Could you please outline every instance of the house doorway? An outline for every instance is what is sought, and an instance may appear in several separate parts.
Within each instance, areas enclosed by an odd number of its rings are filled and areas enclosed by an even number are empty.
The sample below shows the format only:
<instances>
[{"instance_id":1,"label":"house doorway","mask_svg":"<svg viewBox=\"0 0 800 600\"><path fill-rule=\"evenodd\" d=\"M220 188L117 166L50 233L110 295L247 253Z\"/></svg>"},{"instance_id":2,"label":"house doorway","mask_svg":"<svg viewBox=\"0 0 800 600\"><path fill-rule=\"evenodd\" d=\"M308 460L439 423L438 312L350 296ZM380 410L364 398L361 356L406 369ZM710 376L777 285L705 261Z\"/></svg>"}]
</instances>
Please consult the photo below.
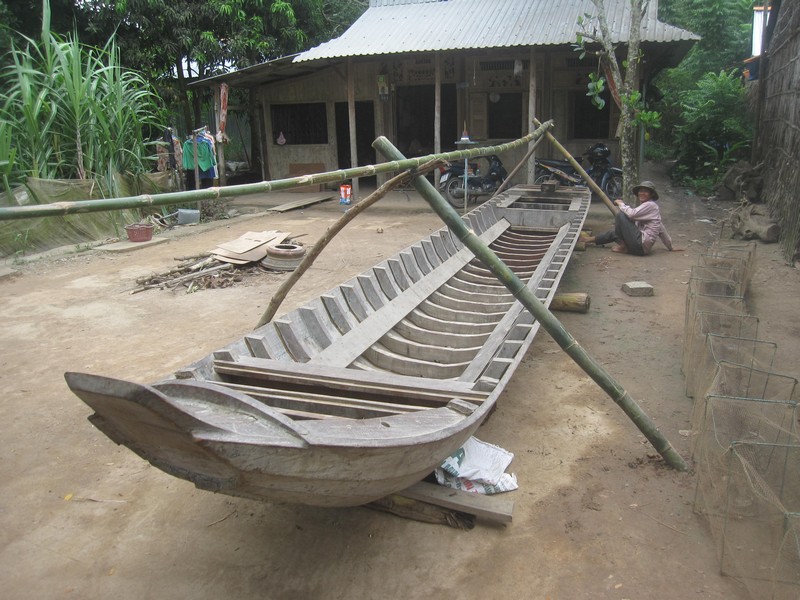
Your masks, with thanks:
<instances>
[{"instance_id":1,"label":"house doorway","mask_svg":"<svg viewBox=\"0 0 800 600\"><path fill-rule=\"evenodd\" d=\"M417 85L415 86L399 86L396 91L396 115L397 147L408 157L416 157L434 153L435 85ZM461 134L457 122L457 101L455 84L442 84L441 124L440 128L442 151L454 150L456 141Z\"/></svg>"},{"instance_id":2,"label":"house doorway","mask_svg":"<svg viewBox=\"0 0 800 600\"><path fill-rule=\"evenodd\" d=\"M372 101L357 101L355 104L356 120L357 166L369 165L376 163L376 154L371 145L375 138L375 129L374 106ZM349 129L349 120L348 103L339 101L335 106L335 116L336 138L338 161L338 169L344 169L351 168L351 152ZM376 176L359 178L361 184L374 187L376 183Z\"/></svg>"}]
</instances>

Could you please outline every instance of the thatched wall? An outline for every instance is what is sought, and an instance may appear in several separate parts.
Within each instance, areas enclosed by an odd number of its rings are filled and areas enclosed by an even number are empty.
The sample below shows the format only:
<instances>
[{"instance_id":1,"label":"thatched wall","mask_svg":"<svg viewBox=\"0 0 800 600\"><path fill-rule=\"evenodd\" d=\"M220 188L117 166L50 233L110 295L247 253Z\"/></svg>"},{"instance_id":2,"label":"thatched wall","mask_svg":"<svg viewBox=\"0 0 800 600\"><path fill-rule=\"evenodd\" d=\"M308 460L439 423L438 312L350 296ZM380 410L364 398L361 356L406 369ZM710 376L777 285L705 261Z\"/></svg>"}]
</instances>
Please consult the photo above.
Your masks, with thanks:
<instances>
[{"instance_id":1,"label":"thatched wall","mask_svg":"<svg viewBox=\"0 0 800 600\"><path fill-rule=\"evenodd\" d=\"M781 225L781 244L786 258L791 261L800 259L800 3L795 0L782 0L774 25L774 30L768 44L767 65L762 57L760 85L760 109L754 162L764 162L764 185L762 199L768 205L773 216ZM773 11L780 2L773 1Z\"/></svg>"}]
</instances>

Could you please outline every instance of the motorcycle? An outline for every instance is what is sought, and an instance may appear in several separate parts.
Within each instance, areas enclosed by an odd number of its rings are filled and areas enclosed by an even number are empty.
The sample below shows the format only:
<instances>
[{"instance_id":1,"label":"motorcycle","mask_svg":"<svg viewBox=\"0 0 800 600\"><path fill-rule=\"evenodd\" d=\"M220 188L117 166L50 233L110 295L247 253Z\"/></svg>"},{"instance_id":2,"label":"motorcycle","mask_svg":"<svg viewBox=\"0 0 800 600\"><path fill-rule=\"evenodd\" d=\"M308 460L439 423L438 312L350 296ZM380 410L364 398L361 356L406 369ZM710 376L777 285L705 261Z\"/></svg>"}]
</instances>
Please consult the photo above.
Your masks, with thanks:
<instances>
[{"instance_id":1,"label":"motorcycle","mask_svg":"<svg viewBox=\"0 0 800 600\"><path fill-rule=\"evenodd\" d=\"M611 153L606 144L602 143L598 143L589 147L583 155L587 157L590 167L587 172L609 199L613 200L622 196L623 184L622 170L612 164L609 157Z\"/></svg>"},{"instance_id":2,"label":"motorcycle","mask_svg":"<svg viewBox=\"0 0 800 600\"><path fill-rule=\"evenodd\" d=\"M621 196L623 182L621 169L614 167L609 158L611 153L606 144L602 143L596 143L588 148L582 157L576 157L576 161L581 165L583 156L587 159L588 165L586 172L604 193L612 200ZM562 185L572 186L585 184L584 180L572 165L565 160L540 159L536 159L535 183L540 184L545 181L555 179Z\"/></svg>"},{"instance_id":3,"label":"motorcycle","mask_svg":"<svg viewBox=\"0 0 800 600\"><path fill-rule=\"evenodd\" d=\"M484 158L490 163L486 175L479 174L478 163L470 163L467 177L469 202L473 204L477 203L479 197L493 194L507 178L508 174L498 156L492 155ZM439 190L451 205L457 208L464 208L464 161L456 161L450 163L448 168L440 175Z\"/></svg>"},{"instance_id":4,"label":"motorcycle","mask_svg":"<svg viewBox=\"0 0 800 600\"><path fill-rule=\"evenodd\" d=\"M549 159L542 159L536 158L535 163L535 178L534 183L538 185L546 181L555 180L561 185L571 186L584 185L583 179L571 163L565 160ZM577 162L581 163L581 157L575 157Z\"/></svg>"}]
</instances>

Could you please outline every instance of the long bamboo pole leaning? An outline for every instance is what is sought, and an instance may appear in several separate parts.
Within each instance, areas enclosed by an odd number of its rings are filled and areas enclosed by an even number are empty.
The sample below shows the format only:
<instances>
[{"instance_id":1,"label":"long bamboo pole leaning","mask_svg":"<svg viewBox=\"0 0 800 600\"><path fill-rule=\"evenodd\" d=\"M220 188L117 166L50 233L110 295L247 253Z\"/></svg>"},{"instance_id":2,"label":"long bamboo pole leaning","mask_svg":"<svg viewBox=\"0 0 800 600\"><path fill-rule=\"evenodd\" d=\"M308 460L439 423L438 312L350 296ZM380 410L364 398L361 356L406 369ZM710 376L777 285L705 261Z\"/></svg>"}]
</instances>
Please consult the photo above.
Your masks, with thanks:
<instances>
[{"instance_id":1,"label":"long bamboo pole leaning","mask_svg":"<svg viewBox=\"0 0 800 600\"><path fill-rule=\"evenodd\" d=\"M511 180L517 173L530 159L539 143L545 139L543 136L533 143L524 157L509 174L492 196L492 198L504 192L510 184Z\"/></svg>"},{"instance_id":2,"label":"long bamboo pole leaning","mask_svg":"<svg viewBox=\"0 0 800 600\"><path fill-rule=\"evenodd\" d=\"M598 363L585 351L557 319L526 286L466 224L425 178L416 176L412 180L416 189L463 244L470 249L479 260L492 271L522 305L532 314L559 345L622 409L664 459L669 466L681 471L687 470L686 463L626 390ZM372 145L387 158L401 161L403 156L386 137L378 137Z\"/></svg>"},{"instance_id":3,"label":"long bamboo pole leaning","mask_svg":"<svg viewBox=\"0 0 800 600\"><path fill-rule=\"evenodd\" d=\"M255 328L263 326L271 321L285 298L291 289L309 268L324 249L341 230L362 212L379 200L398 185L408 180L411 175L411 171L404 171L383 184L373 193L347 210L325 233L305 255L298 266L282 284L272 297L268 306ZM414 171L419 174L425 173L446 162L436 159Z\"/></svg>"},{"instance_id":4,"label":"long bamboo pole leaning","mask_svg":"<svg viewBox=\"0 0 800 600\"><path fill-rule=\"evenodd\" d=\"M340 182L354 178L371 176L381 173L395 173L410 169L415 169L433 160L441 159L446 161L461 160L491 154L500 154L539 139L554 125L551 120L537 126L535 131L517 140L498 145L429 155L420 157L296 177L256 183L152 195L148 194L136 196L97 200L89 200L9 207L0 207L0 221L137 208L237 197L255 193L267 193L307 185Z\"/></svg>"},{"instance_id":5,"label":"long bamboo pole leaning","mask_svg":"<svg viewBox=\"0 0 800 600\"><path fill-rule=\"evenodd\" d=\"M619 208L614 204L592 178L575 159L567 149L548 131L546 134L547 138L556 149L564 155L567 160L576 170L586 182L592 191L596 193L613 214L614 216L619 212ZM538 126L542 124L534 117L533 123Z\"/></svg>"}]
</instances>

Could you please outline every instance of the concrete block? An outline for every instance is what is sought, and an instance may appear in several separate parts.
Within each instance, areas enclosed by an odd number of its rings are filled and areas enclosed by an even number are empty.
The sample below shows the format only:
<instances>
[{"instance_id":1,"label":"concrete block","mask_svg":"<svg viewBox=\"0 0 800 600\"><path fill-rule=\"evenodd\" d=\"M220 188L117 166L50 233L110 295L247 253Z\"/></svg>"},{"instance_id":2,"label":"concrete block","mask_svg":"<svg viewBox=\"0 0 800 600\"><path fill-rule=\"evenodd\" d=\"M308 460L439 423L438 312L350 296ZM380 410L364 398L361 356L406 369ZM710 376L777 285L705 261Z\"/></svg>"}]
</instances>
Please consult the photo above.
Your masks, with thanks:
<instances>
[{"instance_id":1,"label":"concrete block","mask_svg":"<svg viewBox=\"0 0 800 600\"><path fill-rule=\"evenodd\" d=\"M627 295L639 297L642 296L654 296L654 288L649 284L643 281L631 281L623 284L622 289Z\"/></svg>"}]
</instances>

